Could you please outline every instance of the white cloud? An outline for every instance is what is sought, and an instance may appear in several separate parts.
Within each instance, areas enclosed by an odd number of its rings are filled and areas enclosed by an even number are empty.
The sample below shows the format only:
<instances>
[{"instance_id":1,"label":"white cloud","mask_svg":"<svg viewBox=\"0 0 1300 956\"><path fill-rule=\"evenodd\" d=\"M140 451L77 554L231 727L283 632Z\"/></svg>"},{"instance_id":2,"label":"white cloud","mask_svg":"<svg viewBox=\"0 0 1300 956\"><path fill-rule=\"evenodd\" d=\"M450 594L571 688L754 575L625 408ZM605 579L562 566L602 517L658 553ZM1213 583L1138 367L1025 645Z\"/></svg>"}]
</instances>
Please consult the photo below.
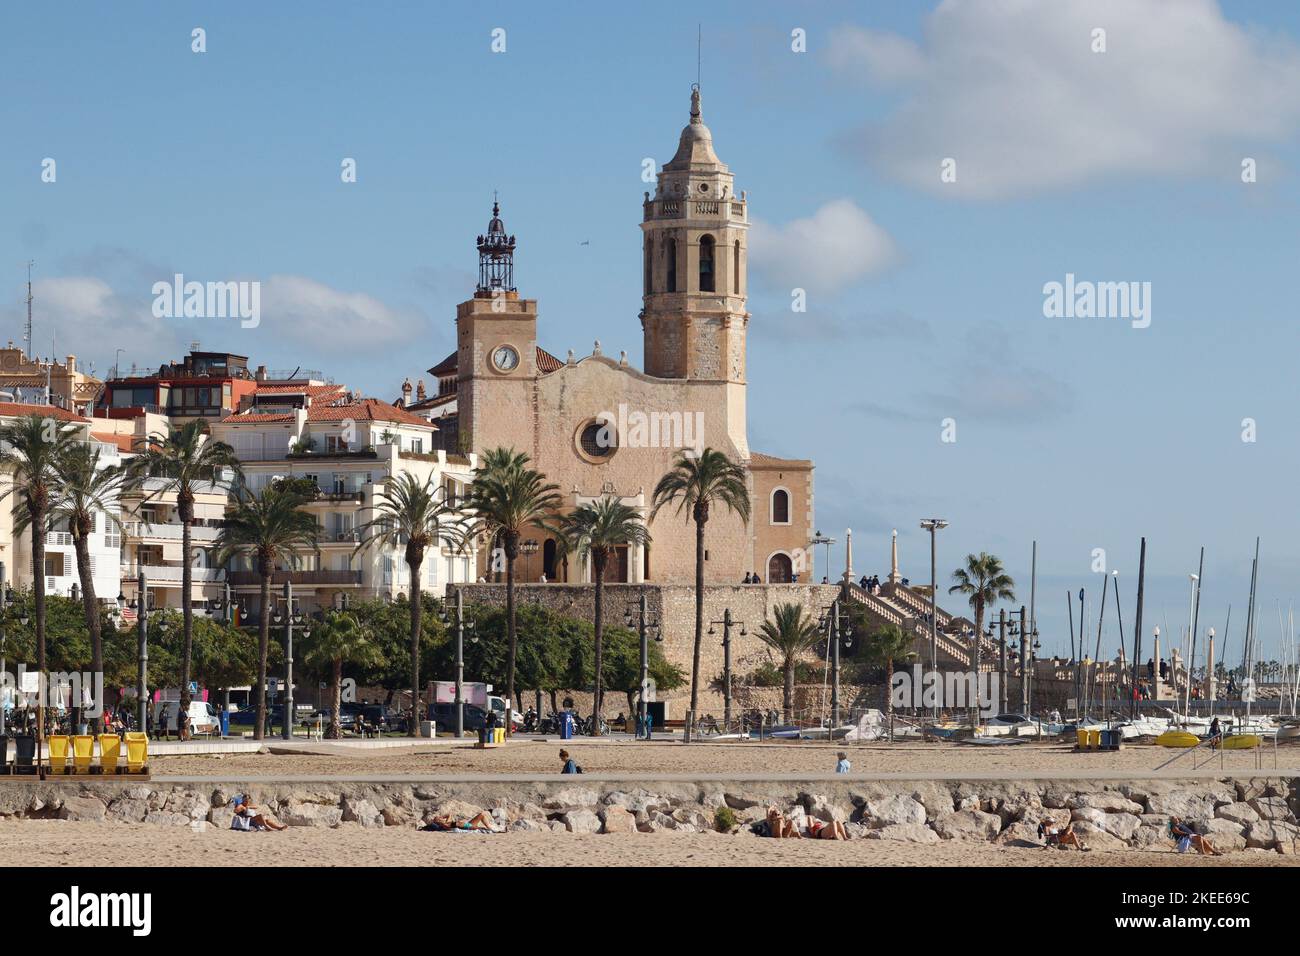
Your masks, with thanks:
<instances>
[{"instance_id":1,"label":"white cloud","mask_svg":"<svg viewBox=\"0 0 1300 956\"><path fill-rule=\"evenodd\" d=\"M1300 51L1293 42L1266 38L1225 19L1214 0L946 0L925 21L923 42L845 26L832 41L828 62L843 75L897 88L900 99L886 119L866 126L848 138L854 150L899 180L940 194L976 198L998 198L1063 188L1107 176L1188 175L1237 176L1242 158L1295 136L1300 127ZM940 182L940 163L949 156L957 160L957 182ZM1105 29L1106 53L1093 52L1093 29Z\"/></svg>"},{"instance_id":2,"label":"white cloud","mask_svg":"<svg viewBox=\"0 0 1300 956\"><path fill-rule=\"evenodd\" d=\"M778 226L755 219L751 225L748 249L752 277L770 285L777 284L829 292L881 271L897 259L896 247L885 230L851 200L844 198L826 203L811 216Z\"/></svg>"},{"instance_id":3,"label":"white cloud","mask_svg":"<svg viewBox=\"0 0 1300 956\"><path fill-rule=\"evenodd\" d=\"M279 336L300 336L316 350L362 351L416 336L425 324L418 317L397 311L371 295L339 290L307 277L295 275L271 275L262 285L262 313L264 326Z\"/></svg>"}]
</instances>

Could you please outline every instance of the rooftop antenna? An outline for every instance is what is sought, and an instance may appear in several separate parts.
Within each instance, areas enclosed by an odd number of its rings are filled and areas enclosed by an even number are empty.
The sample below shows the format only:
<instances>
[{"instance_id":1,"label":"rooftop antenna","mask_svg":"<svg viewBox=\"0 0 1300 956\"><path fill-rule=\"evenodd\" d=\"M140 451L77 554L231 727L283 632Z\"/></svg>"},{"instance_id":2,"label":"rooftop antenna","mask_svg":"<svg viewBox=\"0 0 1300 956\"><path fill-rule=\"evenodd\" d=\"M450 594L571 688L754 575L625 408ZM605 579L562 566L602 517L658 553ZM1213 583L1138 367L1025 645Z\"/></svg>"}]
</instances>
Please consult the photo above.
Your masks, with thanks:
<instances>
[{"instance_id":1,"label":"rooftop antenna","mask_svg":"<svg viewBox=\"0 0 1300 956\"><path fill-rule=\"evenodd\" d=\"M28 275L27 286L27 316L24 339L26 346L28 360L32 360L32 336L33 332L32 319L32 306L33 298L32 294L31 273L35 261L30 259L27 263L27 271Z\"/></svg>"}]
</instances>

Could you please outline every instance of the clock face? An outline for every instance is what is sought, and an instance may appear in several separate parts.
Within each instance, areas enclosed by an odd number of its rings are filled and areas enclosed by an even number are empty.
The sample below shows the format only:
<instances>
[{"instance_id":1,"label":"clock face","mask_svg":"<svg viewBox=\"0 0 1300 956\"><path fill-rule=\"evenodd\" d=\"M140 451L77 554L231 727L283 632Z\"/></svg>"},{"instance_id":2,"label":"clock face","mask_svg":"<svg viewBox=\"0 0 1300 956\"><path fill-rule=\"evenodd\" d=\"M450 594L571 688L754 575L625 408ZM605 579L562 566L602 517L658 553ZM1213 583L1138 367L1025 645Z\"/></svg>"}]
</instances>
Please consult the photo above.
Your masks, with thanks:
<instances>
[{"instance_id":1,"label":"clock face","mask_svg":"<svg viewBox=\"0 0 1300 956\"><path fill-rule=\"evenodd\" d=\"M519 362L519 356L516 350L512 346L504 345L497 348L494 352L492 358L494 366L499 370L505 372L511 371L517 367Z\"/></svg>"}]
</instances>

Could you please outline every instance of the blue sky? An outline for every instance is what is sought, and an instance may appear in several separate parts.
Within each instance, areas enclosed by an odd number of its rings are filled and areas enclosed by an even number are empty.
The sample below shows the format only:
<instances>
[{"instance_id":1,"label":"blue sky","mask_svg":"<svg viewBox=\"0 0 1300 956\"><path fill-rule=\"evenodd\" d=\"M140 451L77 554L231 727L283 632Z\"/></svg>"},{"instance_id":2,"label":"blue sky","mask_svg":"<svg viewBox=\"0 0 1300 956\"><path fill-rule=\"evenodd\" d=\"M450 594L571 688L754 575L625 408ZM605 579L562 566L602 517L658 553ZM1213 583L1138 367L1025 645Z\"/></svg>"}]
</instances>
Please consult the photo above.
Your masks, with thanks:
<instances>
[{"instance_id":1,"label":"blue sky","mask_svg":"<svg viewBox=\"0 0 1300 956\"><path fill-rule=\"evenodd\" d=\"M641 159L668 160L685 119L702 24L704 116L751 209L750 433L754 449L817 460L817 524L838 539L852 525L858 569L887 571L889 529L898 527L905 574L929 577L919 517L937 513L953 522L940 538L940 568L980 548L1000 554L1028 597L1030 541L1039 540L1039 621L1047 651L1069 649L1063 593L1088 588L1091 639L1101 578L1090 569L1096 547L1121 574L1126 632L1131 628L1139 536L1149 537L1146 625L1179 632L1199 547L1207 547L1201 630L1233 611L1228 657L1239 656L1254 535L1263 536L1259 635L1276 655L1276 603L1293 599L1300 547L1292 490L1298 463L1293 378L1300 62L1300 11L1285 3L988 1L943 4L717 4L659 8L501 3L484 12L450 4L160 3L9 7L0 49L0 321L20 339L25 259L37 259L36 351L74 352L105 372L118 346L141 368L180 356L189 342L239 352L273 368L311 367L386 399L452 350L454 305L473 289L475 235L485 227L494 188L519 245L515 277L522 293L540 300L542 344L553 352L626 349L639 364ZM260 279L267 288L262 326L152 319L150 286L178 271L193 279ZM1122 319L1045 318L1042 287L1065 278L1152 283L1152 325L1138 330ZM340 183L342 158L357 159L358 183ZM957 183L940 183L939 162L957 159ZM789 311L793 287L807 289L808 312ZM207 53L191 53L192 28L207 30ZM57 182L40 182L43 158L57 160ZM1257 182L1241 182L1241 158L1256 160ZM491 53L491 30L506 30L506 52ZM957 442L940 441L942 419L955 419ZM1257 421L1258 441L1241 441L1243 418ZM807 53L791 51L793 29L807 31ZM1091 50L1094 27L1106 29L1106 52Z\"/></svg>"}]
</instances>

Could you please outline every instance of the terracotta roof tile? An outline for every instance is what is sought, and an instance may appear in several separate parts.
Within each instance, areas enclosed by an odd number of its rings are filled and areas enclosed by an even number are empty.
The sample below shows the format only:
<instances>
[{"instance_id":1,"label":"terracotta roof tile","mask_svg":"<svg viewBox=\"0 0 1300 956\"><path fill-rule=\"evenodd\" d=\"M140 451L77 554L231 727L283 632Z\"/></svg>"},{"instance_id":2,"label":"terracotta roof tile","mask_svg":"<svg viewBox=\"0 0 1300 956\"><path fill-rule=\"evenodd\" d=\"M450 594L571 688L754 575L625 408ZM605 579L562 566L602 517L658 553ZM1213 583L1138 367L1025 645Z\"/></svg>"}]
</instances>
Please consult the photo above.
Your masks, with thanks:
<instances>
[{"instance_id":1,"label":"terracotta roof tile","mask_svg":"<svg viewBox=\"0 0 1300 956\"><path fill-rule=\"evenodd\" d=\"M750 467L760 469L781 467L792 469L810 468L814 465L811 460L792 459L780 458L756 452L751 452Z\"/></svg>"},{"instance_id":2,"label":"terracotta roof tile","mask_svg":"<svg viewBox=\"0 0 1300 956\"><path fill-rule=\"evenodd\" d=\"M56 406L9 402L0 402L0 417L21 417L35 414L68 422L87 422L91 420Z\"/></svg>"},{"instance_id":3,"label":"terracotta roof tile","mask_svg":"<svg viewBox=\"0 0 1300 956\"><path fill-rule=\"evenodd\" d=\"M563 368L564 362L540 347L536 347L536 364L539 372L545 374ZM438 376L448 376L458 370L457 353L453 352L441 362L427 370L429 375Z\"/></svg>"}]
</instances>

